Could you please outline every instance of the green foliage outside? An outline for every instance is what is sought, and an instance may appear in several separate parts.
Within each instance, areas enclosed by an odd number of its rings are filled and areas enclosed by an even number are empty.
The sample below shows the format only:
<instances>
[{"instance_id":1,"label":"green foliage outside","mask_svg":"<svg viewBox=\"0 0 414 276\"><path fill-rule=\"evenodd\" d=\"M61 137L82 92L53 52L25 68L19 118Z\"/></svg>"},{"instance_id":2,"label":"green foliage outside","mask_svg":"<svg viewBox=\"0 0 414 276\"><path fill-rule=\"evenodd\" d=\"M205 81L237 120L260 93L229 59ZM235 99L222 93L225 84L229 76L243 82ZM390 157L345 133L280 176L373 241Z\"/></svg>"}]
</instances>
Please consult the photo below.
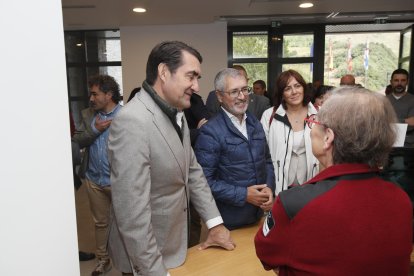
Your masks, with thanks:
<instances>
[{"instance_id":1,"label":"green foliage outside","mask_svg":"<svg viewBox=\"0 0 414 276\"><path fill-rule=\"evenodd\" d=\"M356 77L356 82L373 91L379 91L384 89L389 84L390 74L398 67L399 33L364 33L327 35L325 47L325 63L324 84L338 86L340 78L344 75L350 73ZM233 58L267 58L268 46L268 42L267 35L261 34L250 34L248 35L235 35L233 38ZM313 35L309 34L297 34L293 35L285 35L283 43L283 57L307 57L311 56L311 46L313 43ZM249 77L249 86L256 80L261 79L267 82L267 63L241 63L247 70ZM283 64L283 70L292 69L296 70L301 73L307 82L312 81L312 73L310 64ZM352 71L348 72L346 59L348 48L348 41L351 41L352 67ZM369 66L367 71L364 67L364 51L366 46L366 42L369 42ZM332 44L333 62L333 70L328 69L329 51L329 40Z\"/></svg>"},{"instance_id":2,"label":"green foliage outside","mask_svg":"<svg viewBox=\"0 0 414 276\"><path fill-rule=\"evenodd\" d=\"M360 43L351 47L352 63L352 71L348 73L347 63L346 59L348 50L347 42L343 41L336 41L332 43L333 63L333 70L329 71L327 63L325 66L325 79L323 83L338 86L340 78L344 75L350 73L354 75L356 79L356 82L373 91L378 91L383 89L389 82L392 71L396 69L398 64L398 57L391 49L382 43L375 42L373 43L369 43L369 63L368 70L365 70L364 65L364 51L367 43ZM327 43L326 48L326 52L325 61L328 61L329 46Z\"/></svg>"}]
</instances>

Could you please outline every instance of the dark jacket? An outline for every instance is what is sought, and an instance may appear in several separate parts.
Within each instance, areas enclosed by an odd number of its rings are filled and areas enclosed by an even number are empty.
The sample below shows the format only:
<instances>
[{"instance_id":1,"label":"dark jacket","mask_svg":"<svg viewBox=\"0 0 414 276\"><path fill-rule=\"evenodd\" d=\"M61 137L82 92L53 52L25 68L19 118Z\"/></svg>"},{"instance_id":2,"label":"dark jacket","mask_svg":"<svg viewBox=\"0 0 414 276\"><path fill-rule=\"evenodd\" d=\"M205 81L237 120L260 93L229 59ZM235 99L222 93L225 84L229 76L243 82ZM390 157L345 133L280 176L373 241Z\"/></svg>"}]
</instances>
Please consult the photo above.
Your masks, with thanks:
<instances>
[{"instance_id":1,"label":"dark jacket","mask_svg":"<svg viewBox=\"0 0 414 276\"><path fill-rule=\"evenodd\" d=\"M266 183L271 190L274 191L274 171L264 132L260 123L251 113L247 112L246 127L247 125L248 140L236 128L225 112L221 109L219 113L200 129L200 133L196 143L195 152L198 161L203 168L204 173L207 179L226 227L232 229L253 223L259 220L263 213L260 208L246 202L247 191L247 187L258 184L262 184Z\"/></svg>"}]
</instances>

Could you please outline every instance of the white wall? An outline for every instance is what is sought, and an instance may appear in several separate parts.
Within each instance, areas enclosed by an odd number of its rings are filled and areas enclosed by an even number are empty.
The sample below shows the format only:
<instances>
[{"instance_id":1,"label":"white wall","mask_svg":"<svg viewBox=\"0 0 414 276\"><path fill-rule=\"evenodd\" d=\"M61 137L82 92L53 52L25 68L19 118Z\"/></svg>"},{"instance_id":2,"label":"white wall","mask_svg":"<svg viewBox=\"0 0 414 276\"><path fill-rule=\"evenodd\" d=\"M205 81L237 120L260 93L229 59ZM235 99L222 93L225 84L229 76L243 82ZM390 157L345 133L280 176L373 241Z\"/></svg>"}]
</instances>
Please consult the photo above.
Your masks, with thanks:
<instances>
[{"instance_id":1,"label":"white wall","mask_svg":"<svg viewBox=\"0 0 414 276\"><path fill-rule=\"evenodd\" d=\"M146 26L138 27L134 26L120 27L121 39L122 63L123 76L124 98L127 99L132 89L141 85L146 76L145 71L148 56L153 47L160 42L167 40L177 40L182 41L197 49L201 54L203 58L203 62L201 66L202 74L200 81L200 93L205 101L209 92L214 89L214 77L219 71L227 66L227 26L225 22L218 22L210 24Z\"/></svg>"},{"instance_id":2,"label":"white wall","mask_svg":"<svg viewBox=\"0 0 414 276\"><path fill-rule=\"evenodd\" d=\"M74 193L71 169L70 140L65 63L61 1L51 0L36 1L30 0L0 1L0 24L2 28L0 48L0 77L2 101L0 112L1 123L0 146L0 251L0 275L42 275L79 275Z\"/></svg>"}]
</instances>

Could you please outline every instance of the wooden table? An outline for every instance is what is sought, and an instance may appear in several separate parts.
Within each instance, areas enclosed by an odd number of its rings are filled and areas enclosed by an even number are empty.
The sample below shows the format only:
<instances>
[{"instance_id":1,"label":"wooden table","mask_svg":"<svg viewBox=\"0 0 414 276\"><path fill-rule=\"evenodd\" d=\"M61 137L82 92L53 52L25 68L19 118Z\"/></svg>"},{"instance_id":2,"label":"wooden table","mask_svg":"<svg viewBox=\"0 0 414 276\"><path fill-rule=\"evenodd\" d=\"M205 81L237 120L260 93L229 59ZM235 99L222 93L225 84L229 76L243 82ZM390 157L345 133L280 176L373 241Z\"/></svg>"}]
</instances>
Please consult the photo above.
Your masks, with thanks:
<instances>
[{"instance_id":1,"label":"wooden table","mask_svg":"<svg viewBox=\"0 0 414 276\"><path fill-rule=\"evenodd\" d=\"M265 271L255 253L254 241L254 237L258 229L262 225L262 221L255 225L231 231L231 235L236 244L236 249L232 251L227 251L220 248L209 248L205 250L198 250L198 245L188 249L186 262L181 266L177 268L169 270L171 276L199 275L210 276L225 276L270 275L276 275L271 271Z\"/></svg>"}]
</instances>

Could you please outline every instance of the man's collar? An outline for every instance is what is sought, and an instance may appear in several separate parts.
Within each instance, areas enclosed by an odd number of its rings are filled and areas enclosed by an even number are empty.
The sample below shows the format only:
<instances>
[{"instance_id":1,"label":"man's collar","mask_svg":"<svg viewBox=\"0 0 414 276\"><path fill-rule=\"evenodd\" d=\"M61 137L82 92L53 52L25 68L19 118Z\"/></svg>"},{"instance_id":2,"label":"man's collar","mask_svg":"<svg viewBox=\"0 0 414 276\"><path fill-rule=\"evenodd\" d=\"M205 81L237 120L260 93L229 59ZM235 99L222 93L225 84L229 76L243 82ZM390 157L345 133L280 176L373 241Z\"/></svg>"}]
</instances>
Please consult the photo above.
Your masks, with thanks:
<instances>
[{"instance_id":1,"label":"man's collar","mask_svg":"<svg viewBox=\"0 0 414 276\"><path fill-rule=\"evenodd\" d=\"M144 89L151 97L154 101L168 117L173 118L174 118L174 121L178 111L178 110L170 105L158 95L151 85L150 85L145 81L144 81L142 86Z\"/></svg>"},{"instance_id":2,"label":"man's collar","mask_svg":"<svg viewBox=\"0 0 414 276\"><path fill-rule=\"evenodd\" d=\"M231 120L235 120L239 123L240 123L239 119L234 115L229 112L222 106L221 107L222 109L225 113ZM243 116L243 120L241 121L245 121L247 118L247 116L246 111Z\"/></svg>"},{"instance_id":3,"label":"man's collar","mask_svg":"<svg viewBox=\"0 0 414 276\"><path fill-rule=\"evenodd\" d=\"M108 112L102 111L98 111L98 113L105 115L109 115L113 113L120 105L121 104L117 103L112 110Z\"/></svg>"}]
</instances>

